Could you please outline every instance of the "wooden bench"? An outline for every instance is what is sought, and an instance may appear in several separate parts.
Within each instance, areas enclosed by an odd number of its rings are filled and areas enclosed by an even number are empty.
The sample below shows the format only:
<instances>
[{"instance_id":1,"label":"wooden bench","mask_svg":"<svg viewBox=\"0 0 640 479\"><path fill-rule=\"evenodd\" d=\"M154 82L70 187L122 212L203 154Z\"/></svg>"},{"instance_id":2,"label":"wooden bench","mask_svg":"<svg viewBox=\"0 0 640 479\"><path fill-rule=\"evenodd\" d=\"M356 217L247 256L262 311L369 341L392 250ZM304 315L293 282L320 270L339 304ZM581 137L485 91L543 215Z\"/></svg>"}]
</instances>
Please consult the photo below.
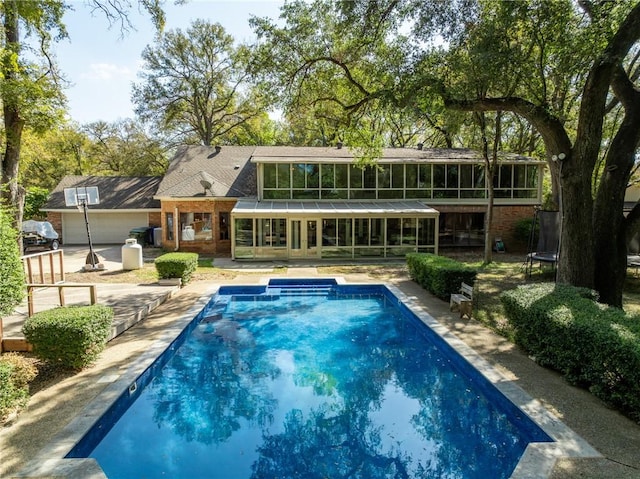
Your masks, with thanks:
<instances>
[{"instance_id":1,"label":"wooden bench","mask_svg":"<svg viewBox=\"0 0 640 479\"><path fill-rule=\"evenodd\" d=\"M89 288L89 300L92 305L97 303L97 291L96 284L74 283L45 284L27 283L27 293L28 313L28 317L31 317L34 313L34 300L33 298L34 290L48 288L57 288L60 306L65 306L64 288Z\"/></svg>"},{"instance_id":2,"label":"wooden bench","mask_svg":"<svg viewBox=\"0 0 640 479\"><path fill-rule=\"evenodd\" d=\"M460 313L461 318L466 315L470 320L472 315L473 303L473 287L463 282L462 281L460 289L460 293L455 293L451 295L450 300L450 310L453 311L457 307Z\"/></svg>"}]
</instances>

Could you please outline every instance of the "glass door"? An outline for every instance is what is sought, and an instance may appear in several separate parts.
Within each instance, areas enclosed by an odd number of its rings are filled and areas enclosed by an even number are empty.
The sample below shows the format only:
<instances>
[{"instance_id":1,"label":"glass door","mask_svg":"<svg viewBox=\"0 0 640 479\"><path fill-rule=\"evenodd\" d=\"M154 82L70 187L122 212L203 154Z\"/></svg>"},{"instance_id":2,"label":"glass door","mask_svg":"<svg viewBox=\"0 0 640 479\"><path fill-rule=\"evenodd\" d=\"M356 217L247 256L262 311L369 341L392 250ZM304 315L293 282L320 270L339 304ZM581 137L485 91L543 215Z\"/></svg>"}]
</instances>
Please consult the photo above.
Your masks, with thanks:
<instances>
[{"instance_id":1,"label":"glass door","mask_svg":"<svg viewBox=\"0 0 640 479\"><path fill-rule=\"evenodd\" d=\"M318 257L319 253L318 246L318 239L319 231L317 219L290 219L290 227L289 256L292 258L313 258Z\"/></svg>"}]
</instances>

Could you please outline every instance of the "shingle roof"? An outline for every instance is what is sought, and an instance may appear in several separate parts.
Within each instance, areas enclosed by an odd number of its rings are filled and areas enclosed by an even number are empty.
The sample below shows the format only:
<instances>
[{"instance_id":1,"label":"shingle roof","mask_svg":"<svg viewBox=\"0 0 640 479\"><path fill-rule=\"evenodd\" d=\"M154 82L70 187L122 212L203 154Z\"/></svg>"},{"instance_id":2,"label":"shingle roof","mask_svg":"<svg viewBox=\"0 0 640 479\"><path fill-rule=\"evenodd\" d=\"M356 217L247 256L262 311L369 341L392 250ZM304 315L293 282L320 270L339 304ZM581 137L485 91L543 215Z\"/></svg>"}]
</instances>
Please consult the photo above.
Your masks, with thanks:
<instances>
[{"instance_id":1,"label":"shingle roof","mask_svg":"<svg viewBox=\"0 0 640 479\"><path fill-rule=\"evenodd\" d=\"M52 192L43 210L75 209L75 207L65 207L64 188L94 186L98 187L100 204L92 208L99 209L132 210L145 209L160 209L160 200L153 199L162 177L134 177L112 176L65 176Z\"/></svg>"},{"instance_id":2,"label":"shingle roof","mask_svg":"<svg viewBox=\"0 0 640 479\"><path fill-rule=\"evenodd\" d=\"M204 146L182 146L177 151L156 193L156 198L173 197L201 197L205 196L224 197L242 197L255 196L257 192L256 166L249 161L256 147L247 147L227 146L219 148ZM211 188L205 190L203 180L211 183Z\"/></svg>"}]
</instances>

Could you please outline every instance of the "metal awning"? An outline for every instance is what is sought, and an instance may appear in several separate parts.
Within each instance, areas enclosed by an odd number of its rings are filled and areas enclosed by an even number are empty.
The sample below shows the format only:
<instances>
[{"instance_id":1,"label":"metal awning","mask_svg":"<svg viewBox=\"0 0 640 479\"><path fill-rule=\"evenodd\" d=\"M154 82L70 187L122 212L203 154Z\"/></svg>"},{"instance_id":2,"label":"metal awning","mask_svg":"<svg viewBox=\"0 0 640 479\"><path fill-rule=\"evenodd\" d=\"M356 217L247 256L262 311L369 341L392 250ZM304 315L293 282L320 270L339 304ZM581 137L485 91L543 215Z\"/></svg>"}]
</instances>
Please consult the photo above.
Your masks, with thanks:
<instances>
[{"instance_id":1,"label":"metal awning","mask_svg":"<svg viewBox=\"0 0 640 479\"><path fill-rule=\"evenodd\" d=\"M238 200L231 214L246 216L309 216L358 216L362 215L369 216L377 215L388 216L404 216L411 215L427 217L437 217L440 212L420 201L371 201L367 202L357 201L286 201L282 200L274 201Z\"/></svg>"}]
</instances>

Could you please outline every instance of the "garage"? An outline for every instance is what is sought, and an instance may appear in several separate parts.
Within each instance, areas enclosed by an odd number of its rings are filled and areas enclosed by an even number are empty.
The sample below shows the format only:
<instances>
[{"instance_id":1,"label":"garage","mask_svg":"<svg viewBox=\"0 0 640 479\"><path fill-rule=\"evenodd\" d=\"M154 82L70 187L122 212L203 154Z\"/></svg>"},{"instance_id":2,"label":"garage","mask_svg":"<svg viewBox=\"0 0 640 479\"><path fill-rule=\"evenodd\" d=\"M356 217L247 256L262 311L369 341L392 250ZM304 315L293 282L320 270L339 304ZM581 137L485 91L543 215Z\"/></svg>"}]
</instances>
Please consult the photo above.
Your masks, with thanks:
<instances>
[{"instance_id":1,"label":"garage","mask_svg":"<svg viewBox=\"0 0 640 479\"><path fill-rule=\"evenodd\" d=\"M114 213L110 212L92 212L90 209L88 216L92 242L95 244L124 244L125 240L129 237L129 231L134 228L149 225L148 213L144 212L127 213L123 212ZM62 214L62 236L63 244L73 245L74 244L88 244L87 232L83 212L67 212Z\"/></svg>"}]
</instances>

